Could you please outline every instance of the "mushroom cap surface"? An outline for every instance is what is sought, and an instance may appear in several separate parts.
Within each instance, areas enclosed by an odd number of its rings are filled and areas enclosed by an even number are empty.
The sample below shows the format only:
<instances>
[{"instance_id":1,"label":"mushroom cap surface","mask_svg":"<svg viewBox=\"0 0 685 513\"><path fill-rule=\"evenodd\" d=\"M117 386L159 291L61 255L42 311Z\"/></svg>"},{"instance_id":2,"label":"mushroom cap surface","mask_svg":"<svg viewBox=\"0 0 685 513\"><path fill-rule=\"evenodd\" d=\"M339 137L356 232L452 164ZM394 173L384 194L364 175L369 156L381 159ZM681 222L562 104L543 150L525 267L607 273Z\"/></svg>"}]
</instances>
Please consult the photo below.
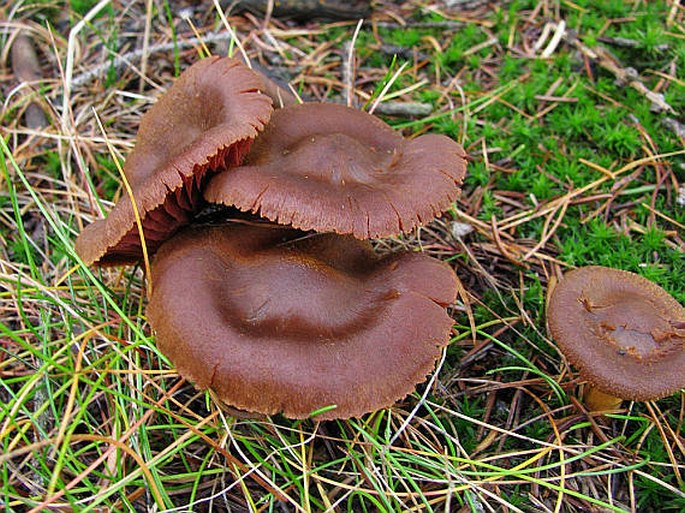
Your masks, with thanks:
<instances>
[{"instance_id":1,"label":"mushroom cap surface","mask_svg":"<svg viewBox=\"0 0 685 513\"><path fill-rule=\"evenodd\" d=\"M657 399L674 393L685 386L685 309L662 288L645 278L630 272L599 266L586 266L566 273L552 292L547 309L547 319L551 335L570 362L579 368L582 377L602 391L620 398L640 401Z\"/></svg>"},{"instance_id":2,"label":"mushroom cap surface","mask_svg":"<svg viewBox=\"0 0 685 513\"><path fill-rule=\"evenodd\" d=\"M216 170L240 164L252 141L268 121L272 111L271 100L259 91L262 87L261 77L236 59L211 57L191 65L142 117L135 147L125 162L124 173L131 187L141 219L148 249L151 254L171 233L190 221L202 200L201 191L207 175ZM85 228L76 240L76 250L86 264L111 265L135 263L142 258L142 249L133 209L129 196L125 192L106 219L96 220Z\"/></svg>"},{"instance_id":3,"label":"mushroom cap surface","mask_svg":"<svg viewBox=\"0 0 685 513\"><path fill-rule=\"evenodd\" d=\"M329 233L308 235L277 225L260 226L230 225L187 228L164 244L156 254L152 265L153 294L146 313L152 327L156 330L158 347L173 363L181 374L202 389L210 388L226 403L245 410L267 414L281 413L290 418L307 418L313 411L335 404L336 408L317 415L317 419L346 418L387 407L411 392L433 369L442 348L448 343L453 322L444 308L456 298L456 278L450 266L421 254L405 253L383 258L376 256L368 242Z\"/></svg>"},{"instance_id":4,"label":"mushroom cap surface","mask_svg":"<svg viewBox=\"0 0 685 513\"><path fill-rule=\"evenodd\" d=\"M243 165L217 174L209 183L205 191L205 198L211 202L235 206L242 210L251 211L278 223L305 230L350 234L361 239L396 235L428 222L446 210L457 199L466 169L465 152L461 146L444 135L428 134L409 140L382 121L365 112L336 104L304 103L277 110L265 131L255 142Z\"/></svg>"}]
</instances>

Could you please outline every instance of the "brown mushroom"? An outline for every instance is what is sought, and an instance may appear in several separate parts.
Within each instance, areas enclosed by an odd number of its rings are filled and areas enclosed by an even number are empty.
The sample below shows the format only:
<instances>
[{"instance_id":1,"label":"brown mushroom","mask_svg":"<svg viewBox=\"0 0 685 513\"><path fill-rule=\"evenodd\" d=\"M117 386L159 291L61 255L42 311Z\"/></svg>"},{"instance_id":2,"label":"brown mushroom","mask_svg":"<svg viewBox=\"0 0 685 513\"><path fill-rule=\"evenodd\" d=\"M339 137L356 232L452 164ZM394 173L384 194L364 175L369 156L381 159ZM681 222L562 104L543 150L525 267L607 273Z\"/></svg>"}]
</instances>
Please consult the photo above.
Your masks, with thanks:
<instances>
[{"instance_id":1,"label":"brown mushroom","mask_svg":"<svg viewBox=\"0 0 685 513\"><path fill-rule=\"evenodd\" d=\"M201 189L208 175L215 171L240 164L252 141L268 122L272 109L270 99L259 92L262 82L259 76L236 59L213 57L200 61L188 68L142 118L135 148L126 160L124 173L131 186L142 224L148 250L152 252L169 236L181 226L189 222L201 201ZM128 195L124 195L105 219L96 221L85 228L76 241L76 250L86 264L110 265L136 263L142 256L141 240L136 226L133 206Z\"/></svg>"},{"instance_id":2,"label":"brown mushroom","mask_svg":"<svg viewBox=\"0 0 685 513\"><path fill-rule=\"evenodd\" d=\"M466 167L464 149L445 135L428 134L409 141L380 120L365 112L335 104L306 103L286 107L275 112L267 129L256 141L243 165L217 174L208 184L204 197L211 202L233 205L244 211L251 211L278 223L301 229L350 234L361 239L396 235L428 222L450 207L459 194Z\"/></svg>"},{"instance_id":3,"label":"brown mushroom","mask_svg":"<svg viewBox=\"0 0 685 513\"><path fill-rule=\"evenodd\" d=\"M547 308L547 319L550 333L570 362L579 368L581 376L589 383L589 392L585 397L588 408L592 410L603 410L617 407L622 399L643 401L656 399L673 393L685 386L685 309L671 296L656 284L634 273L598 266L587 266L566 273L551 293Z\"/></svg>"},{"instance_id":4,"label":"brown mushroom","mask_svg":"<svg viewBox=\"0 0 685 513\"><path fill-rule=\"evenodd\" d=\"M158 348L168 356L180 373L201 388L213 390L225 403L246 410L268 414L282 413L289 418L305 418L318 409L336 406L318 415L317 419L346 418L389 406L412 391L434 367L437 358L449 339L452 321L444 309L456 297L456 277L448 265L418 253L405 253L382 258L375 255L368 242L333 234L307 234L275 225L259 226L226 224L185 230L164 244L153 259L152 277L155 288L147 311L150 323L156 331Z\"/></svg>"}]
</instances>

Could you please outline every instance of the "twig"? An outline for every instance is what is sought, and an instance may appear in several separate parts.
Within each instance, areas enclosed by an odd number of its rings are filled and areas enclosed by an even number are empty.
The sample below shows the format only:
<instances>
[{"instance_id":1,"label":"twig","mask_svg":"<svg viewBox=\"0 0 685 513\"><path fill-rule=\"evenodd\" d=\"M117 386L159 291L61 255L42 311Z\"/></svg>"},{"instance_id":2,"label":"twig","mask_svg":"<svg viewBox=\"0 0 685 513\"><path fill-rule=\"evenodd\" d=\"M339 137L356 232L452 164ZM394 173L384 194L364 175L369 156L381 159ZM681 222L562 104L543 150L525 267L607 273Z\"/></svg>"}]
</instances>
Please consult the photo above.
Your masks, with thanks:
<instances>
[{"instance_id":1,"label":"twig","mask_svg":"<svg viewBox=\"0 0 685 513\"><path fill-rule=\"evenodd\" d=\"M375 22L374 25L380 28L398 29L399 28L425 28L430 29L434 28L441 29L458 29L463 28L466 24L465 22L455 21L438 21L434 22L410 22L403 24L396 22Z\"/></svg>"},{"instance_id":2,"label":"twig","mask_svg":"<svg viewBox=\"0 0 685 513\"><path fill-rule=\"evenodd\" d=\"M549 24L544 27L547 29L547 27L554 28L554 32L548 44L540 55L543 58L549 58L557 48L565 33L566 28L565 21L561 20L556 26ZM546 41L549 32L543 30L543 34L535 45L534 49L538 50Z\"/></svg>"},{"instance_id":3,"label":"twig","mask_svg":"<svg viewBox=\"0 0 685 513\"><path fill-rule=\"evenodd\" d=\"M468 9L473 9L484 5L488 3L488 0L444 0L445 6L449 9L458 8L463 10Z\"/></svg>"},{"instance_id":4,"label":"twig","mask_svg":"<svg viewBox=\"0 0 685 513\"><path fill-rule=\"evenodd\" d=\"M619 47L628 48L639 49L642 45L639 41L632 39L621 37L615 37L603 36L596 39L601 42L615 46ZM664 52L669 50L670 46L666 44L655 45L654 49L658 52Z\"/></svg>"},{"instance_id":5,"label":"twig","mask_svg":"<svg viewBox=\"0 0 685 513\"><path fill-rule=\"evenodd\" d=\"M294 18L300 20L310 20L314 18L337 20L352 20L369 17L371 10L371 2L367 0L345 1L340 0L323 2L316 0L281 0L277 2L270 2L266 0L240 0L236 2L221 0L221 4L230 5L234 4L238 7L254 13L264 14L270 9L274 17Z\"/></svg>"},{"instance_id":6,"label":"twig","mask_svg":"<svg viewBox=\"0 0 685 513\"><path fill-rule=\"evenodd\" d=\"M344 102L348 107L352 106L353 98L353 73L352 68L354 61L354 51L352 43L349 41L344 41L342 45L342 52L343 56L348 56L347 58L343 58L341 69L341 82L343 83L344 93Z\"/></svg>"},{"instance_id":7,"label":"twig","mask_svg":"<svg viewBox=\"0 0 685 513\"><path fill-rule=\"evenodd\" d=\"M653 110L660 112L668 112L675 113L674 109L665 101L662 94L653 92L640 81L637 71L629 67L622 67L619 61L607 50L600 46L591 48L586 45L579 39L574 31L566 31L564 37L569 44L574 47L590 60L597 62L600 66L613 74L620 83L628 85L642 94L652 103Z\"/></svg>"},{"instance_id":8,"label":"twig","mask_svg":"<svg viewBox=\"0 0 685 513\"><path fill-rule=\"evenodd\" d=\"M494 45L497 45L499 41L497 38L492 37L483 42L472 47L463 52L463 58L474 54L484 49Z\"/></svg>"},{"instance_id":9,"label":"twig","mask_svg":"<svg viewBox=\"0 0 685 513\"><path fill-rule=\"evenodd\" d=\"M391 116L406 117L418 117L430 115L433 111L433 106L427 103L411 102L383 102L376 105L375 112L379 114Z\"/></svg>"},{"instance_id":10,"label":"twig","mask_svg":"<svg viewBox=\"0 0 685 513\"><path fill-rule=\"evenodd\" d=\"M667 117L662 120L662 124L667 128L674 132L677 137L685 139L685 125L677 120L673 118Z\"/></svg>"}]
</instances>

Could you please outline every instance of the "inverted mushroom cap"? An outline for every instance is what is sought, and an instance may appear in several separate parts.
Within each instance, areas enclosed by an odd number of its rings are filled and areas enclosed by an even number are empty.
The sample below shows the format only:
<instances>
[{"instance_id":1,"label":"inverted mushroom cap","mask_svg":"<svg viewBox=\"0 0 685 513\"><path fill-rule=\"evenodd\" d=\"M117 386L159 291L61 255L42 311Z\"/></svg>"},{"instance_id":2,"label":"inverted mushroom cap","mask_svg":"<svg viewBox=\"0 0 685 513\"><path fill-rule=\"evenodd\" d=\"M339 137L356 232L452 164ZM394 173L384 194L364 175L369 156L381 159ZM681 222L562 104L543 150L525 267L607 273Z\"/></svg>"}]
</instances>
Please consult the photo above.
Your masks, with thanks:
<instances>
[{"instance_id":1,"label":"inverted mushroom cap","mask_svg":"<svg viewBox=\"0 0 685 513\"><path fill-rule=\"evenodd\" d=\"M578 367L583 377L603 392L625 399L636 400L651 400L672 394L685 386L685 309L671 296L656 284L634 273L598 266L587 266L568 272L552 291L547 310L547 318L551 334L569 361Z\"/></svg>"},{"instance_id":2,"label":"inverted mushroom cap","mask_svg":"<svg viewBox=\"0 0 685 513\"><path fill-rule=\"evenodd\" d=\"M306 103L286 107L275 112L267 129L256 141L243 166L217 174L208 184L204 197L210 202L234 205L240 209L257 213L273 221L301 229L350 234L362 239L395 235L428 222L446 210L458 196L466 168L465 154L460 145L445 136L430 134L407 140L382 121L365 112L335 104Z\"/></svg>"},{"instance_id":3,"label":"inverted mushroom cap","mask_svg":"<svg viewBox=\"0 0 685 513\"><path fill-rule=\"evenodd\" d=\"M260 77L236 59L213 57L198 62L183 72L172 86L141 119L136 146L126 160L124 171L133 191L149 251L153 252L168 236L191 219L201 200L200 189L208 172L240 164L252 141L268 121L272 110L270 99L258 91L263 86ZM142 257L142 249L130 198L125 193L106 219L96 221L85 228L76 241L76 250L86 264L110 265L134 263Z\"/></svg>"},{"instance_id":4,"label":"inverted mushroom cap","mask_svg":"<svg viewBox=\"0 0 685 513\"><path fill-rule=\"evenodd\" d=\"M267 414L282 413L289 418L304 418L317 409L336 404L336 408L319 415L319 419L346 418L388 406L409 393L433 368L442 347L448 342L452 321L443 308L456 298L456 277L448 266L425 255L406 253L386 258L376 257L368 243L332 234L309 235L277 226L224 225L183 231L164 244L154 258L152 269L153 294L146 313L156 332L158 348L169 357L180 373L202 389L213 389L224 402L242 409Z\"/></svg>"}]
</instances>

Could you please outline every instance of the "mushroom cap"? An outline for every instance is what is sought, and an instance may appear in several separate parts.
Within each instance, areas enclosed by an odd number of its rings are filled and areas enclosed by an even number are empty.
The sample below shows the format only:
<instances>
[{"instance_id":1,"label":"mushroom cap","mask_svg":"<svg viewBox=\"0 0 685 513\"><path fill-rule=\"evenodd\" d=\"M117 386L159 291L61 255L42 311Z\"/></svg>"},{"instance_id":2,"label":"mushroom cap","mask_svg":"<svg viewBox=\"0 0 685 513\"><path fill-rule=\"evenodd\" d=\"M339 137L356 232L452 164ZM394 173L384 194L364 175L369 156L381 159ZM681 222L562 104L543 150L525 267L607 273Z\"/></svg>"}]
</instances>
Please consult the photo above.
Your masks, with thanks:
<instances>
[{"instance_id":1,"label":"mushroom cap","mask_svg":"<svg viewBox=\"0 0 685 513\"><path fill-rule=\"evenodd\" d=\"M333 234L306 234L277 225L259 226L229 224L188 229L176 235L161 247L153 260L152 273L154 288L147 312L151 326L156 330L158 347L173 363L181 374L202 389L211 388L225 403L249 411L267 414L281 413L290 418L305 418L316 410L335 404L336 408L317 415L317 419L346 418L389 406L411 392L432 370L443 346L448 342L453 322L444 308L456 298L456 278L450 266L421 254L405 253L383 258L376 256L368 242Z\"/></svg>"},{"instance_id":2,"label":"mushroom cap","mask_svg":"<svg viewBox=\"0 0 685 513\"><path fill-rule=\"evenodd\" d=\"M587 266L566 273L553 290L547 308L547 319L551 335L571 363L578 367L583 378L604 392L625 399L642 401L655 399L675 393L685 385L685 309L671 296L658 285L634 273L598 266Z\"/></svg>"},{"instance_id":3,"label":"mushroom cap","mask_svg":"<svg viewBox=\"0 0 685 513\"><path fill-rule=\"evenodd\" d=\"M252 141L268 122L272 109L270 98L258 92L262 87L261 77L236 59L212 57L197 62L182 73L168 91L142 116L135 147L125 162L124 172L130 184L142 222L148 250L151 254L168 236L190 220L202 200L201 191L206 175L216 170L238 165L246 154ZM134 263L142 258L142 249L130 198L125 193L106 218L94 222L85 228L76 240L76 250L86 264L110 265Z\"/></svg>"},{"instance_id":4,"label":"mushroom cap","mask_svg":"<svg viewBox=\"0 0 685 513\"><path fill-rule=\"evenodd\" d=\"M361 239L396 235L428 222L450 207L457 197L466 171L465 153L462 147L446 136L431 134L408 140L379 119L365 112L335 104L306 103L286 107L275 112L268 127L255 142L243 165L218 174L209 182L204 196L210 202L234 205L240 209L254 212L273 221L300 229L350 234Z\"/></svg>"}]
</instances>

